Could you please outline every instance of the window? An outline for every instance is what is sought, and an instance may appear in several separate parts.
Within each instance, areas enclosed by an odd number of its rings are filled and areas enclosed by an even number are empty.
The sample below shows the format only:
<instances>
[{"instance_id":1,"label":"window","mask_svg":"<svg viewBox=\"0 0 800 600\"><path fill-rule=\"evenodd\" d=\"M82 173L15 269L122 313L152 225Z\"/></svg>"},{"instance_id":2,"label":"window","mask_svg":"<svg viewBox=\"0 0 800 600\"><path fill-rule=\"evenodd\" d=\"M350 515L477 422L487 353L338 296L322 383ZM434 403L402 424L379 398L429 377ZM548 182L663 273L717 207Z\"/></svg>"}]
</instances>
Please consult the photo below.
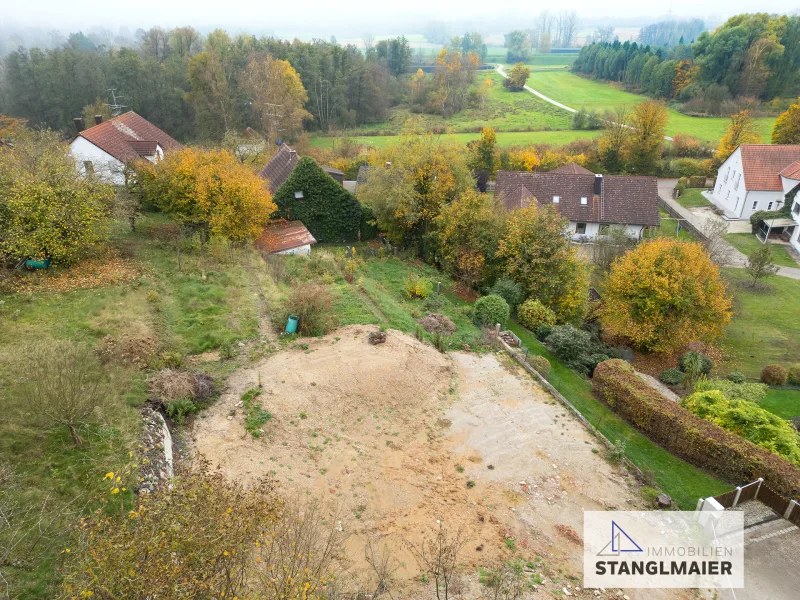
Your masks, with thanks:
<instances>
[{"instance_id":1,"label":"window","mask_svg":"<svg viewBox=\"0 0 800 600\"><path fill-rule=\"evenodd\" d=\"M772 210L773 204L773 202L769 202L768 205L768 209L766 210Z\"/></svg>"},{"instance_id":2,"label":"window","mask_svg":"<svg viewBox=\"0 0 800 600\"><path fill-rule=\"evenodd\" d=\"M610 226L607 224L603 224L599 226L599 235L608 235L610 231Z\"/></svg>"},{"instance_id":3,"label":"window","mask_svg":"<svg viewBox=\"0 0 800 600\"><path fill-rule=\"evenodd\" d=\"M800 215L800 202L796 202L793 207L793 214L798 215Z\"/></svg>"},{"instance_id":4,"label":"window","mask_svg":"<svg viewBox=\"0 0 800 600\"><path fill-rule=\"evenodd\" d=\"M758 202L756 201L754 201L752 205L752 210L756 210L758 205Z\"/></svg>"},{"instance_id":5,"label":"window","mask_svg":"<svg viewBox=\"0 0 800 600\"><path fill-rule=\"evenodd\" d=\"M586 231L586 223L577 223L576 226L576 234L583 235L585 235Z\"/></svg>"},{"instance_id":6,"label":"window","mask_svg":"<svg viewBox=\"0 0 800 600\"><path fill-rule=\"evenodd\" d=\"M740 199L741 198L737 197L735 206L734 210L735 212L738 208L738 205L740 201Z\"/></svg>"},{"instance_id":7,"label":"window","mask_svg":"<svg viewBox=\"0 0 800 600\"><path fill-rule=\"evenodd\" d=\"M560 196L556 195L554 195L552 199L553 203L558 204L560 201Z\"/></svg>"},{"instance_id":8,"label":"window","mask_svg":"<svg viewBox=\"0 0 800 600\"><path fill-rule=\"evenodd\" d=\"M294 197L297 199L301 199L305 196L304 195L302 191L295 191L294 193Z\"/></svg>"},{"instance_id":9,"label":"window","mask_svg":"<svg viewBox=\"0 0 800 600\"><path fill-rule=\"evenodd\" d=\"M724 182L727 182L730 172L730 165L727 170L724 178Z\"/></svg>"},{"instance_id":10,"label":"window","mask_svg":"<svg viewBox=\"0 0 800 600\"><path fill-rule=\"evenodd\" d=\"M88 176L94 174L93 162L91 160L87 160L83 162L84 166L85 172Z\"/></svg>"},{"instance_id":11,"label":"window","mask_svg":"<svg viewBox=\"0 0 800 600\"><path fill-rule=\"evenodd\" d=\"M581 197L580 202L581 205L588 205L588 198L586 197Z\"/></svg>"}]
</instances>

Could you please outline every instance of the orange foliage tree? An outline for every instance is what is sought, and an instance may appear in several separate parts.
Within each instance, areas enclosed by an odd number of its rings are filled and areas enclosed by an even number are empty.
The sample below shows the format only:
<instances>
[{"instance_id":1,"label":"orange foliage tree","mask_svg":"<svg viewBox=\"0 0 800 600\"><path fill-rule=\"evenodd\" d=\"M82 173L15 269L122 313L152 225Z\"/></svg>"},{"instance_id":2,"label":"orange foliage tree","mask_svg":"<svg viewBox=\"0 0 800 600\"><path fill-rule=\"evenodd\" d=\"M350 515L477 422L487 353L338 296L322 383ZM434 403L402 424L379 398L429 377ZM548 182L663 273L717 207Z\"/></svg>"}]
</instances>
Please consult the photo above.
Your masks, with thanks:
<instances>
[{"instance_id":1,"label":"orange foliage tree","mask_svg":"<svg viewBox=\"0 0 800 600\"><path fill-rule=\"evenodd\" d=\"M761 140L756 128L755 120L749 110L743 110L731 116L731 123L726 132L720 141L717 152L713 161L714 166L717 167L723 163L734 151L740 144L748 144L759 143Z\"/></svg>"},{"instance_id":2,"label":"orange foliage tree","mask_svg":"<svg viewBox=\"0 0 800 600\"><path fill-rule=\"evenodd\" d=\"M792 105L783 113L778 118L773 129L772 136L772 144L800 144L800 98L798 98L798 102Z\"/></svg>"},{"instance_id":3,"label":"orange foliage tree","mask_svg":"<svg viewBox=\"0 0 800 600\"><path fill-rule=\"evenodd\" d=\"M701 244L665 238L658 238L640 244L613 263L609 275L601 313L602 324L607 333L628 338L635 347L646 351L659 352L673 351L694 340L711 342L720 337L732 317L732 301L717 267Z\"/></svg>"},{"instance_id":4,"label":"orange foliage tree","mask_svg":"<svg viewBox=\"0 0 800 600\"><path fill-rule=\"evenodd\" d=\"M265 181L225 150L202 150L194 148L187 148L180 151L167 154L163 160L155 164L141 160L136 166L137 189L144 199L174 217L180 224L198 228L206 233L234 241L253 240L259 236L271 216L277 209Z\"/></svg>"}]
</instances>

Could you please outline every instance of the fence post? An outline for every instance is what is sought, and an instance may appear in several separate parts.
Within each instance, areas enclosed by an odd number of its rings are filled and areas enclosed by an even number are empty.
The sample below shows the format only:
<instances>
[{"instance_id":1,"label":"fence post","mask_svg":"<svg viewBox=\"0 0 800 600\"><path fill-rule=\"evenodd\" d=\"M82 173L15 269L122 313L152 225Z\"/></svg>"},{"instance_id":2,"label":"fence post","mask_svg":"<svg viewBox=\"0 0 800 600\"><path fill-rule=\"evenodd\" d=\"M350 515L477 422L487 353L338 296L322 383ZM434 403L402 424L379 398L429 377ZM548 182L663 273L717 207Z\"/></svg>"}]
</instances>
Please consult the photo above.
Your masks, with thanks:
<instances>
[{"instance_id":1,"label":"fence post","mask_svg":"<svg viewBox=\"0 0 800 600\"><path fill-rule=\"evenodd\" d=\"M784 518L788 520L791 516L793 512L795 507L798 506L798 502L793 499L791 499L787 508L783 515Z\"/></svg>"},{"instance_id":2,"label":"fence post","mask_svg":"<svg viewBox=\"0 0 800 600\"><path fill-rule=\"evenodd\" d=\"M441 281L437 282L437 294L440 294L441 292Z\"/></svg>"},{"instance_id":3,"label":"fence post","mask_svg":"<svg viewBox=\"0 0 800 600\"><path fill-rule=\"evenodd\" d=\"M738 504L742 489L740 486L736 486L736 492L732 505L732 507L736 507Z\"/></svg>"},{"instance_id":4,"label":"fence post","mask_svg":"<svg viewBox=\"0 0 800 600\"><path fill-rule=\"evenodd\" d=\"M753 500L757 499L761 486L764 480L760 477L757 481L758 481L758 486L757 488Z\"/></svg>"}]
</instances>

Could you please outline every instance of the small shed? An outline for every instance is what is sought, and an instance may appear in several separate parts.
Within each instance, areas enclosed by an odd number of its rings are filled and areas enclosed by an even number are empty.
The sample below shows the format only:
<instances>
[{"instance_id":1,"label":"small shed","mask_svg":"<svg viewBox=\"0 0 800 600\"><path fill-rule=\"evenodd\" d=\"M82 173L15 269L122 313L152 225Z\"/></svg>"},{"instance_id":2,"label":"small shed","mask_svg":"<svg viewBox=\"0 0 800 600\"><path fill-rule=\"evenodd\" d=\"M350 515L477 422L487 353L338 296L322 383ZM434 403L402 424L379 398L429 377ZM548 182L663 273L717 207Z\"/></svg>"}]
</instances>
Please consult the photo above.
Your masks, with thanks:
<instances>
[{"instance_id":1,"label":"small shed","mask_svg":"<svg viewBox=\"0 0 800 600\"><path fill-rule=\"evenodd\" d=\"M281 220L270 223L256 242L256 246L261 250L273 254L280 254L309 255L311 251L311 245L316 243L316 240L301 221L291 221Z\"/></svg>"}]
</instances>

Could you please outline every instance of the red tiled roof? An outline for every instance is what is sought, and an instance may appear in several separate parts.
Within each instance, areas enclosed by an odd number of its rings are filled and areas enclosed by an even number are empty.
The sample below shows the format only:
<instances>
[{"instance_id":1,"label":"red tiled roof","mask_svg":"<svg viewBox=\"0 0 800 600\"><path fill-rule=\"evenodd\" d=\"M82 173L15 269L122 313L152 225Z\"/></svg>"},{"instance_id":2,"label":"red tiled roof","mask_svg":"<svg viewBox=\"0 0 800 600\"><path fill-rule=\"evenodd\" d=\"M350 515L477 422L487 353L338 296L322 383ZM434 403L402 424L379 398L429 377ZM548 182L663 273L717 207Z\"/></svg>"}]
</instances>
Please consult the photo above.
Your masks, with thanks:
<instances>
[{"instance_id":1,"label":"red tiled roof","mask_svg":"<svg viewBox=\"0 0 800 600\"><path fill-rule=\"evenodd\" d=\"M570 221L653 226L659 226L657 178L653 177L603 176L602 193L600 197L594 196L595 175L555 173L557 172L541 173L498 171L496 179L495 195L509 211L526 205L525 200L534 196L541 206L553 206ZM559 196L559 204L552 203L553 196ZM581 203L581 198L586 198L586 204Z\"/></svg>"},{"instance_id":2,"label":"red tiled roof","mask_svg":"<svg viewBox=\"0 0 800 600\"><path fill-rule=\"evenodd\" d=\"M77 136L82 137L120 161L125 162L136 159L141 156L152 156L155 151L155 143L159 145L165 153L184 148L181 144L157 127L133 111L129 111L117 117L112 118L100 124L81 131ZM141 154L152 149L151 154Z\"/></svg>"},{"instance_id":3,"label":"red tiled roof","mask_svg":"<svg viewBox=\"0 0 800 600\"><path fill-rule=\"evenodd\" d=\"M782 176L788 178L786 179L800 180L800 159L787 167L780 173Z\"/></svg>"},{"instance_id":4,"label":"red tiled roof","mask_svg":"<svg viewBox=\"0 0 800 600\"><path fill-rule=\"evenodd\" d=\"M292 249L307 245L316 243L315 239L301 221L282 221L272 223L265 228L256 245L259 249L274 253Z\"/></svg>"},{"instance_id":5,"label":"red tiled roof","mask_svg":"<svg viewBox=\"0 0 800 600\"><path fill-rule=\"evenodd\" d=\"M781 172L794 163L800 160L800 145L783 145L747 144L740 147L746 191L782 191L782 185L780 177Z\"/></svg>"},{"instance_id":6,"label":"red tiled roof","mask_svg":"<svg viewBox=\"0 0 800 600\"><path fill-rule=\"evenodd\" d=\"M549 172L556 173L573 174L594 175L593 172L576 163L572 162L561 166Z\"/></svg>"},{"instance_id":7,"label":"red tiled roof","mask_svg":"<svg viewBox=\"0 0 800 600\"><path fill-rule=\"evenodd\" d=\"M284 143L279 148L274 156L270 160L262 169L259 174L263 178L268 180L270 189L273 195L288 178L291 174L299 159L298 153Z\"/></svg>"}]
</instances>

